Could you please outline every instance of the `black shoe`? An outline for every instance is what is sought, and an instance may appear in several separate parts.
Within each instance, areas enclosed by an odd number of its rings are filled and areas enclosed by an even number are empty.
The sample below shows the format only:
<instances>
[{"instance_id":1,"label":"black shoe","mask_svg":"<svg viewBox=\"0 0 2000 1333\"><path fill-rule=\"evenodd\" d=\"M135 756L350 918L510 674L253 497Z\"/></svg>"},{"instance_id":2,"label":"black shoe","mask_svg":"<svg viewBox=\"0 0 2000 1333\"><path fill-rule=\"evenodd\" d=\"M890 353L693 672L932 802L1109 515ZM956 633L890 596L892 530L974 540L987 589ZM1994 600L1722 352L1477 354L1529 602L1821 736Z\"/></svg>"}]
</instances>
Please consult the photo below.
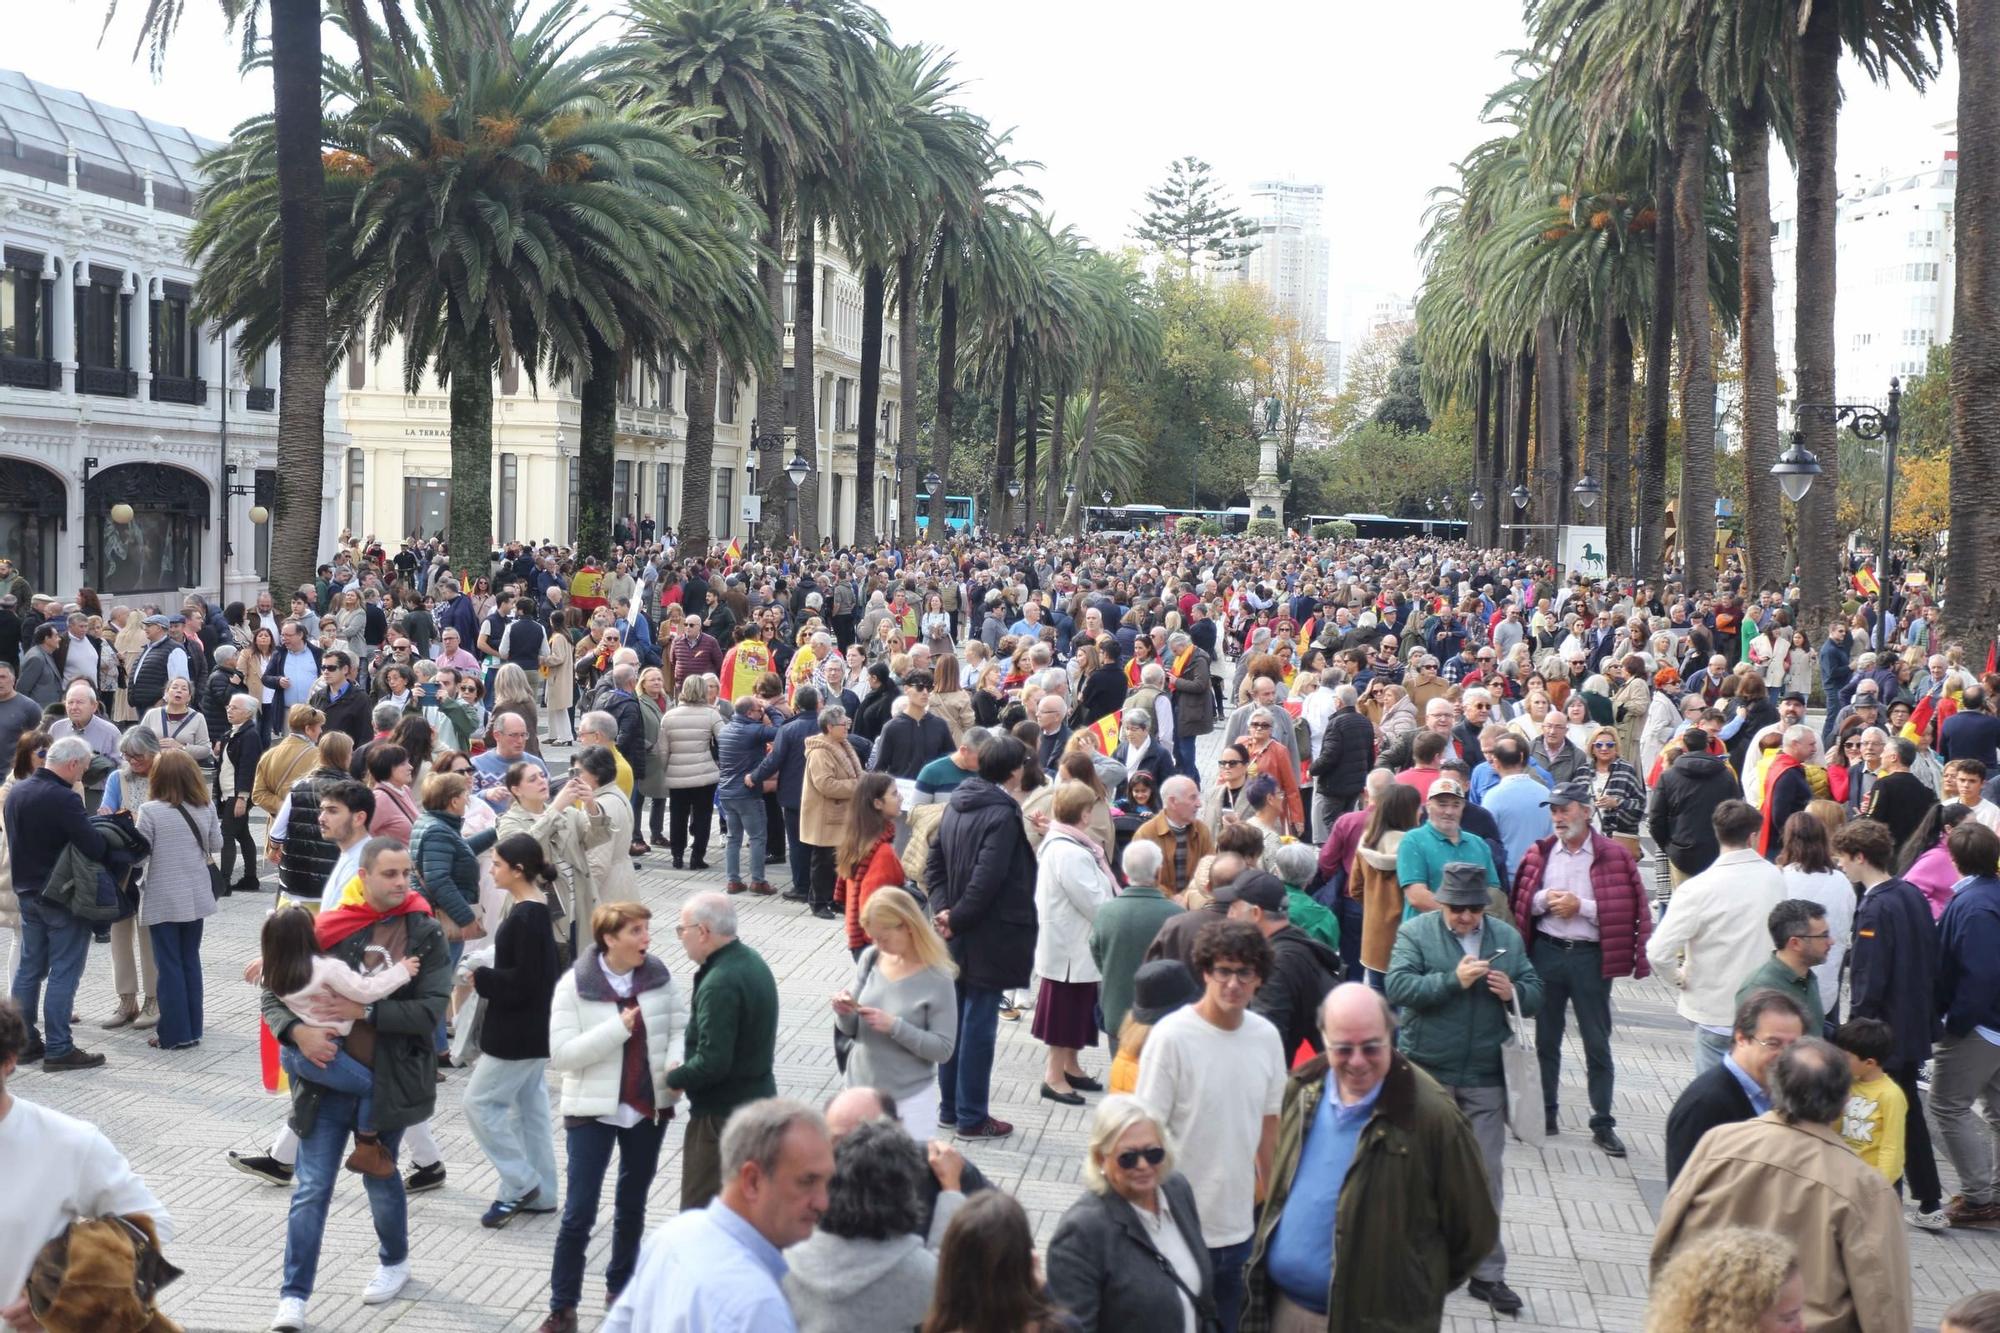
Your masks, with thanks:
<instances>
[{"instance_id":1,"label":"black shoe","mask_svg":"<svg viewBox=\"0 0 2000 1333\"><path fill-rule=\"evenodd\" d=\"M25 1066L39 1062L46 1053L45 1043L39 1039L31 1039L18 1058L18 1066Z\"/></svg>"},{"instance_id":2,"label":"black shoe","mask_svg":"<svg viewBox=\"0 0 2000 1333\"><path fill-rule=\"evenodd\" d=\"M1044 1082L1040 1087L1040 1098L1071 1106L1085 1106L1085 1099L1080 1092L1073 1091L1067 1092L1057 1092Z\"/></svg>"},{"instance_id":3,"label":"black shoe","mask_svg":"<svg viewBox=\"0 0 2000 1333\"><path fill-rule=\"evenodd\" d=\"M237 1170L276 1186L288 1188L294 1181L294 1169L267 1155L252 1155L240 1154L232 1150L227 1153L228 1164Z\"/></svg>"},{"instance_id":4,"label":"black shoe","mask_svg":"<svg viewBox=\"0 0 2000 1333\"><path fill-rule=\"evenodd\" d=\"M798 903L805 903L810 901L810 894L794 890L787 890L780 895L783 901Z\"/></svg>"},{"instance_id":5,"label":"black shoe","mask_svg":"<svg viewBox=\"0 0 2000 1333\"><path fill-rule=\"evenodd\" d=\"M1524 1300L1501 1280L1488 1282L1474 1278L1467 1283L1467 1293L1471 1298L1487 1303L1494 1312L1517 1316L1524 1307Z\"/></svg>"},{"instance_id":6,"label":"black shoe","mask_svg":"<svg viewBox=\"0 0 2000 1333\"><path fill-rule=\"evenodd\" d=\"M672 868L676 871L680 871L684 869L684 856L676 854L671 857L671 862Z\"/></svg>"},{"instance_id":7,"label":"black shoe","mask_svg":"<svg viewBox=\"0 0 2000 1333\"><path fill-rule=\"evenodd\" d=\"M231 886L231 892L236 893L255 894L263 891L263 886L256 879L247 879Z\"/></svg>"},{"instance_id":8,"label":"black shoe","mask_svg":"<svg viewBox=\"0 0 2000 1333\"><path fill-rule=\"evenodd\" d=\"M482 1215L481 1225L489 1229L498 1229L503 1227L539 1197L538 1186L522 1198L514 1200L495 1200Z\"/></svg>"},{"instance_id":9,"label":"black shoe","mask_svg":"<svg viewBox=\"0 0 2000 1333\"><path fill-rule=\"evenodd\" d=\"M1613 1158L1624 1158L1627 1154L1626 1147L1610 1126L1593 1131L1592 1140L1594 1145Z\"/></svg>"},{"instance_id":10,"label":"black shoe","mask_svg":"<svg viewBox=\"0 0 2000 1333\"><path fill-rule=\"evenodd\" d=\"M1104 1084L1093 1078L1079 1074L1068 1074L1067 1081L1073 1090L1085 1092L1101 1092Z\"/></svg>"},{"instance_id":11,"label":"black shoe","mask_svg":"<svg viewBox=\"0 0 2000 1333\"><path fill-rule=\"evenodd\" d=\"M670 844L666 838L661 834L657 832L651 835L650 841L652 846L664 849L670 849Z\"/></svg>"},{"instance_id":12,"label":"black shoe","mask_svg":"<svg viewBox=\"0 0 2000 1333\"><path fill-rule=\"evenodd\" d=\"M1558 1113L1554 1110L1548 1110L1545 1114L1545 1134L1552 1137L1560 1134Z\"/></svg>"},{"instance_id":13,"label":"black shoe","mask_svg":"<svg viewBox=\"0 0 2000 1333\"><path fill-rule=\"evenodd\" d=\"M811 910L812 917L824 921L829 921L841 919L841 915L834 910L830 905L821 904L814 906Z\"/></svg>"},{"instance_id":14,"label":"black shoe","mask_svg":"<svg viewBox=\"0 0 2000 1333\"><path fill-rule=\"evenodd\" d=\"M708 863L702 858L697 856L688 863L687 869L691 871L705 871L710 868Z\"/></svg>"},{"instance_id":15,"label":"black shoe","mask_svg":"<svg viewBox=\"0 0 2000 1333\"><path fill-rule=\"evenodd\" d=\"M446 1168L441 1161L424 1166L416 1167L404 1179L405 1193L414 1193L425 1192L441 1188L446 1183Z\"/></svg>"},{"instance_id":16,"label":"black shoe","mask_svg":"<svg viewBox=\"0 0 2000 1333\"><path fill-rule=\"evenodd\" d=\"M42 1062L42 1068L48 1072L63 1072L99 1068L107 1062L103 1054L92 1054L74 1046L70 1051L60 1056L46 1056Z\"/></svg>"}]
</instances>

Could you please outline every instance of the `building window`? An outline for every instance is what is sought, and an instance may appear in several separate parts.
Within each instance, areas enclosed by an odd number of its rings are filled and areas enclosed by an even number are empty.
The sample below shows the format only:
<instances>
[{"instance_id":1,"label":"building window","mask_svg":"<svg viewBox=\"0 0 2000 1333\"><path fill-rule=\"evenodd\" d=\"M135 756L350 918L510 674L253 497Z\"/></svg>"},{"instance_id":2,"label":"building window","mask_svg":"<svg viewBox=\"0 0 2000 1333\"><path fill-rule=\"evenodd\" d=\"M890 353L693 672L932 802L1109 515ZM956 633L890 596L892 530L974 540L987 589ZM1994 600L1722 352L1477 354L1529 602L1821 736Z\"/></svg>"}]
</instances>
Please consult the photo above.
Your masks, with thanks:
<instances>
[{"instance_id":1,"label":"building window","mask_svg":"<svg viewBox=\"0 0 2000 1333\"><path fill-rule=\"evenodd\" d=\"M124 298L120 291L119 275L93 268L89 285L75 290L76 335L78 362L86 368L123 369L126 332L124 325Z\"/></svg>"},{"instance_id":2,"label":"building window","mask_svg":"<svg viewBox=\"0 0 2000 1333\"><path fill-rule=\"evenodd\" d=\"M781 427L790 424L795 420L794 401L796 377L794 366L785 366L782 372L782 394L783 402Z\"/></svg>"},{"instance_id":3,"label":"building window","mask_svg":"<svg viewBox=\"0 0 2000 1333\"><path fill-rule=\"evenodd\" d=\"M831 505L828 525L831 531L836 548L843 546L842 531L845 478L843 474L836 472L832 476Z\"/></svg>"},{"instance_id":4,"label":"building window","mask_svg":"<svg viewBox=\"0 0 2000 1333\"><path fill-rule=\"evenodd\" d=\"M733 506L734 494L733 480L734 468L720 467L713 470L714 482L713 512L711 519L711 537L721 537L729 535L733 529L735 515Z\"/></svg>"},{"instance_id":5,"label":"building window","mask_svg":"<svg viewBox=\"0 0 2000 1333\"><path fill-rule=\"evenodd\" d=\"M848 403L848 381L844 376L835 380L835 430L840 433L850 430Z\"/></svg>"},{"instance_id":6,"label":"building window","mask_svg":"<svg viewBox=\"0 0 2000 1333\"><path fill-rule=\"evenodd\" d=\"M655 511L657 526L656 532L661 532L676 525L677 517L671 503L671 482L672 464L662 463L655 467L657 478L657 507Z\"/></svg>"},{"instance_id":7,"label":"building window","mask_svg":"<svg viewBox=\"0 0 2000 1333\"><path fill-rule=\"evenodd\" d=\"M565 544L574 544L580 524L580 459L572 457L567 460L567 488L568 492L567 525L563 540Z\"/></svg>"},{"instance_id":8,"label":"building window","mask_svg":"<svg viewBox=\"0 0 2000 1333\"><path fill-rule=\"evenodd\" d=\"M628 460L616 460L614 466L612 509L612 519L614 526L620 520L629 516L632 508L632 463Z\"/></svg>"},{"instance_id":9,"label":"building window","mask_svg":"<svg viewBox=\"0 0 2000 1333\"><path fill-rule=\"evenodd\" d=\"M0 550L11 554L17 571L38 589L56 585L58 528L67 524L68 498L63 482L54 472L24 461L10 459L0 464Z\"/></svg>"},{"instance_id":10,"label":"building window","mask_svg":"<svg viewBox=\"0 0 2000 1333\"><path fill-rule=\"evenodd\" d=\"M787 265L785 272L783 286L783 320L788 325L795 323L797 271L796 265Z\"/></svg>"},{"instance_id":11,"label":"building window","mask_svg":"<svg viewBox=\"0 0 2000 1333\"><path fill-rule=\"evenodd\" d=\"M367 350L364 341L357 337L348 350L348 363L347 388L354 390L366 388Z\"/></svg>"},{"instance_id":12,"label":"building window","mask_svg":"<svg viewBox=\"0 0 2000 1333\"><path fill-rule=\"evenodd\" d=\"M191 293L185 285L174 283L163 284L163 298L152 303L153 331L150 372L157 377L192 380L198 376L189 310Z\"/></svg>"},{"instance_id":13,"label":"building window","mask_svg":"<svg viewBox=\"0 0 2000 1333\"><path fill-rule=\"evenodd\" d=\"M5 266L0 268L0 356L46 359L47 340L43 317L43 283L40 273L40 257L10 250L5 253Z\"/></svg>"},{"instance_id":14,"label":"building window","mask_svg":"<svg viewBox=\"0 0 2000 1333\"><path fill-rule=\"evenodd\" d=\"M85 570L89 584L101 592L118 593L171 590L196 585L199 532L210 522L210 491L194 474L172 467L124 463L93 474L87 486L85 499L87 556ZM111 512L119 504L129 505L133 511L130 523L118 523Z\"/></svg>"},{"instance_id":15,"label":"building window","mask_svg":"<svg viewBox=\"0 0 2000 1333\"><path fill-rule=\"evenodd\" d=\"M718 372L717 407L716 421L721 424L735 424L739 394L739 387L732 371L722 367Z\"/></svg>"},{"instance_id":16,"label":"building window","mask_svg":"<svg viewBox=\"0 0 2000 1333\"><path fill-rule=\"evenodd\" d=\"M365 493L365 454L360 449L350 449L347 455L347 500L346 505L347 515L346 526L349 532L357 537L365 536L367 526L364 501ZM411 530L406 526L405 533Z\"/></svg>"},{"instance_id":17,"label":"building window","mask_svg":"<svg viewBox=\"0 0 2000 1333\"><path fill-rule=\"evenodd\" d=\"M449 538L448 526L450 495L450 482L448 478L427 478L407 477L405 481L404 532L419 536L443 533Z\"/></svg>"},{"instance_id":18,"label":"building window","mask_svg":"<svg viewBox=\"0 0 2000 1333\"><path fill-rule=\"evenodd\" d=\"M502 544L516 540L519 481L519 456L512 453L501 453L500 460L499 500L497 517L499 537Z\"/></svg>"}]
</instances>

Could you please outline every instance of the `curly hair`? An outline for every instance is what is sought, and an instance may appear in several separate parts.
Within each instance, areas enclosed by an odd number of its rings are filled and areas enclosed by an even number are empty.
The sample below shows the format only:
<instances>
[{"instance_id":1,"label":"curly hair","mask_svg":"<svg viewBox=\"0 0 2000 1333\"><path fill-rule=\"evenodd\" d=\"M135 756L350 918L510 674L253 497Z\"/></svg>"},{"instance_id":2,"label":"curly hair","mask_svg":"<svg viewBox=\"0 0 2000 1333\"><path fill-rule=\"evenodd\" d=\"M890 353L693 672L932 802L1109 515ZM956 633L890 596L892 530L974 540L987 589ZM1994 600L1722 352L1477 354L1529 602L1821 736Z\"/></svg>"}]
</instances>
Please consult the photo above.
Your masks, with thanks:
<instances>
[{"instance_id":1,"label":"curly hair","mask_svg":"<svg viewBox=\"0 0 2000 1333\"><path fill-rule=\"evenodd\" d=\"M1774 1304L1784 1284L1798 1267L1794 1244L1777 1234L1746 1228L1725 1228L1696 1238L1676 1252L1653 1285L1646 1327L1647 1333L1734 1333L1756 1327L1761 1316Z\"/></svg>"},{"instance_id":2,"label":"curly hair","mask_svg":"<svg viewBox=\"0 0 2000 1333\"><path fill-rule=\"evenodd\" d=\"M841 1238L884 1240L916 1232L921 1222L920 1182L930 1172L924 1155L897 1120L875 1120L857 1126L839 1141L835 1151L835 1169L829 1185L828 1205L819 1222L820 1229Z\"/></svg>"}]
</instances>

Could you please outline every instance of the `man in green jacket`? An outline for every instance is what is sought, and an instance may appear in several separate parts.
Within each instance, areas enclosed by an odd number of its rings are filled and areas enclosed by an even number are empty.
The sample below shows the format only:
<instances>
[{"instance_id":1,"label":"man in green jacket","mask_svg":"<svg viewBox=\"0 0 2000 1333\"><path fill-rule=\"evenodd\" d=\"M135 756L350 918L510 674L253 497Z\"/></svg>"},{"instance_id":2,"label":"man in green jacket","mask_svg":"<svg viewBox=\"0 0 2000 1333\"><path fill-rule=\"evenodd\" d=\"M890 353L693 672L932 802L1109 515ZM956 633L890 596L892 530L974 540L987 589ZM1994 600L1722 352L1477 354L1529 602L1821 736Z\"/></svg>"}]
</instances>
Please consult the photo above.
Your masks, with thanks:
<instances>
[{"instance_id":1,"label":"man in green jacket","mask_svg":"<svg viewBox=\"0 0 2000 1333\"><path fill-rule=\"evenodd\" d=\"M1788 899L1777 904L1768 914L1767 925L1775 951L1740 985L1735 999L1739 1007L1756 989L1775 989L1796 1001L1806 1016L1805 1035L1820 1036L1825 1021L1819 985L1812 969L1825 962L1831 948L1831 934L1822 904L1806 899Z\"/></svg>"},{"instance_id":2,"label":"man in green jacket","mask_svg":"<svg viewBox=\"0 0 2000 1333\"><path fill-rule=\"evenodd\" d=\"M1241 1333L1269 1333L1281 1313L1295 1326L1321 1325L1331 1333L1429 1333L1441 1325L1444 1299L1493 1247L1499 1231L1478 1143L1447 1091L1395 1050L1396 1021L1385 999L1365 985L1348 982L1329 992L1318 1013L1326 1053L1294 1071L1286 1088L1273 1165L1247 1268Z\"/></svg>"},{"instance_id":3,"label":"man in green jacket","mask_svg":"<svg viewBox=\"0 0 2000 1333\"><path fill-rule=\"evenodd\" d=\"M372 1067L374 1128L392 1159L402 1132L430 1118L437 1098L433 1036L443 1017L451 986L451 966L442 930L422 897L410 891L411 859L401 843L385 836L364 844L360 862L361 900L321 910L314 929L324 953L358 971L403 966L407 957L421 962L415 976L391 995L364 1006L336 995L321 1002L354 1025L344 1039L331 1027L305 1023L278 998L297 982L267 975L261 1015L277 1041L323 1069L343 1050ZM300 1139L295 1169L297 1183L290 1206L279 1310L273 1329L302 1329L306 1304L312 1294L327 1211L349 1134L357 1128L358 1097L297 1076L291 1080L292 1127ZM379 1267L361 1297L365 1304L383 1303L398 1295L410 1276L404 1182L392 1166L386 1175L363 1174L379 1245Z\"/></svg>"},{"instance_id":4,"label":"man in green jacket","mask_svg":"<svg viewBox=\"0 0 2000 1333\"><path fill-rule=\"evenodd\" d=\"M735 906L724 894L711 892L695 896L682 906L677 929L685 953L698 965L684 1038L685 1059L667 1070L667 1087L688 1094L689 1114L683 1149L681 1205L683 1212L707 1206L721 1189L720 1135L727 1119L740 1105L776 1095L773 1070L779 1003L775 981L765 959L739 939Z\"/></svg>"},{"instance_id":5,"label":"man in green jacket","mask_svg":"<svg viewBox=\"0 0 2000 1333\"><path fill-rule=\"evenodd\" d=\"M1135 977L1161 925L1169 918L1181 914L1182 908L1162 895L1156 884L1164 855L1156 843L1136 839L1127 846L1121 864L1129 884L1116 896L1103 904L1092 924L1089 949L1100 974L1100 1010L1113 1058L1117 1055L1117 1033L1132 1005Z\"/></svg>"},{"instance_id":6,"label":"man in green jacket","mask_svg":"<svg viewBox=\"0 0 2000 1333\"><path fill-rule=\"evenodd\" d=\"M1470 1123L1485 1161L1494 1212L1501 1208L1506 1098L1500 1048L1512 1037L1512 1006L1517 1002L1524 1017L1532 1017L1541 1007L1542 984L1513 925L1488 915L1487 869L1483 864L1447 863L1435 895L1439 908L1404 921L1393 948L1384 990L1389 1002L1405 1012L1399 1047L1411 1062L1438 1081ZM1504 1282L1505 1248L1499 1242L1477 1267L1467 1292L1503 1314L1518 1314L1524 1303Z\"/></svg>"}]
</instances>

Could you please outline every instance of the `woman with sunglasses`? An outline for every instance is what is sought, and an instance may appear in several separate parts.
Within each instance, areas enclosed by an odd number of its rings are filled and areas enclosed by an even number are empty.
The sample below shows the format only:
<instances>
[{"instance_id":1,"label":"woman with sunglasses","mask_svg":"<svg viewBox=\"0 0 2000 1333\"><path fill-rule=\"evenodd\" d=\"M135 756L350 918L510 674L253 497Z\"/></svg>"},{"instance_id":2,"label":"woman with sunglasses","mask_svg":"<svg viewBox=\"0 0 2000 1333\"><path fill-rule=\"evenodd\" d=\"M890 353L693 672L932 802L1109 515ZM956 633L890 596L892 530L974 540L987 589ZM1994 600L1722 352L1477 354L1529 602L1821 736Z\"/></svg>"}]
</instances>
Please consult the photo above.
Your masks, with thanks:
<instances>
[{"instance_id":1,"label":"woman with sunglasses","mask_svg":"<svg viewBox=\"0 0 2000 1333\"><path fill-rule=\"evenodd\" d=\"M1063 1216L1046 1254L1050 1296L1070 1312L1095 1312L1082 1326L1091 1329L1144 1329L1172 1333L1194 1333L1214 1327L1213 1275L1191 1186L1175 1169L1175 1155L1165 1129L1144 1104L1132 1096L1107 1096L1094 1116L1084 1169L1086 1192Z\"/></svg>"},{"instance_id":2,"label":"woman with sunglasses","mask_svg":"<svg viewBox=\"0 0 2000 1333\"><path fill-rule=\"evenodd\" d=\"M1636 857L1640 856L1638 830L1646 806L1646 790L1635 767L1621 758L1618 732L1612 726L1599 726L1589 734L1588 755L1591 765L1588 778L1592 789L1592 822L1598 831L1625 846Z\"/></svg>"},{"instance_id":3,"label":"woman with sunglasses","mask_svg":"<svg viewBox=\"0 0 2000 1333\"><path fill-rule=\"evenodd\" d=\"M1295 835L1303 828L1304 806L1296 767L1283 745L1274 743L1275 728L1279 725L1292 726L1291 717L1283 709L1259 707L1252 712L1245 735L1236 743L1246 751L1250 765L1249 772L1267 775L1275 782L1283 797L1283 817L1287 830Z\"/></svg>"}]
</instances>

